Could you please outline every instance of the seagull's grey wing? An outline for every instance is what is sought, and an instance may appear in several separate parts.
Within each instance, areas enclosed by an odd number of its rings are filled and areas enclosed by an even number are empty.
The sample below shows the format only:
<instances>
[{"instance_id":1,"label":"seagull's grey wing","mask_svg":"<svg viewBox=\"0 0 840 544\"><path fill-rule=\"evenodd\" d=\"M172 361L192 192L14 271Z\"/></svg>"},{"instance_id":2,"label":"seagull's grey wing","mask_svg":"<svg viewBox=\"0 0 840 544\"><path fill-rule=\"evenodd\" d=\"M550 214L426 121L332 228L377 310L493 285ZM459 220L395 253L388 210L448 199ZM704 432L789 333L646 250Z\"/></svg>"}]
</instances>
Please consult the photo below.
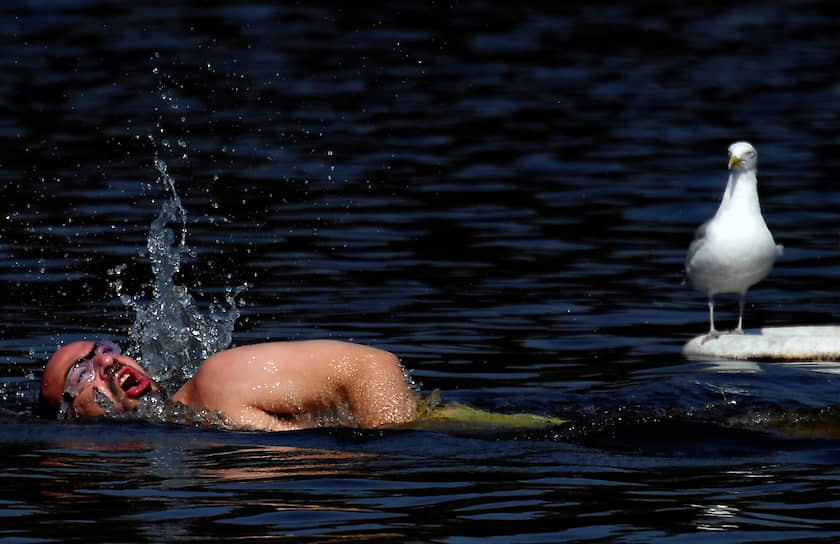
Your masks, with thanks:
<instances>
[{"instance_id":1,"label":"seagull's grey wing","mask_svg":"<svg viewBox=\"0 0 840 544\"><path fill-rule=\"evenodd\" d=\"M689 248L686 258L686 264L691 260L698 250L703 244L705 239L707 228L711 220L705 222L698 227L695 232L694 238Z\"/></svg>"},{"instance_id":2,"label":"seagull's grey wing","mask_svg":"<svg viewBox=\"0 0 840 544\"><path fill-rule=\"evenodd\" d=\"M688 266L694 256L705 241L705 237L708 226L712 219L710 219L699 226L695 232L694 238L689 247L684 264L684 275L682 285L687 285L690 281Z\"/></svg>"}]
</instances>

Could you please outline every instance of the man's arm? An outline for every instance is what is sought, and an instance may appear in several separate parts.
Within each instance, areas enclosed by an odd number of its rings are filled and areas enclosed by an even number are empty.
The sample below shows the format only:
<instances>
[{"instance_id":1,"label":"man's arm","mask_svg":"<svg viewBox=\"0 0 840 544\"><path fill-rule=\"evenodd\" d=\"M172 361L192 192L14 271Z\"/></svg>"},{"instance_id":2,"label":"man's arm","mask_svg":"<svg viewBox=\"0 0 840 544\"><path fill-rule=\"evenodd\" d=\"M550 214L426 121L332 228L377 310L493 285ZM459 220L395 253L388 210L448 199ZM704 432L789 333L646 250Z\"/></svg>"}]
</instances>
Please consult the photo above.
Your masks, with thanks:
<instances>
[{"instance_id":1,"label":"man's arm","mask_svg":"<svg viewBox=\"0 0 840 544\"><path fill-rule=\"evenodd\" d=\"M316 417L325 413L341 415L343 410L349 410L352 419L361 427L373 427L410 421L416 416L416 398L407 381L397 358L391 353L366 346L326 340L299 342L267 343L226 350L207 359L196 374L171 400L194 407L223 412L234 425L267 430L286 430L317 425Z\"/></svg>"}]
</instances>

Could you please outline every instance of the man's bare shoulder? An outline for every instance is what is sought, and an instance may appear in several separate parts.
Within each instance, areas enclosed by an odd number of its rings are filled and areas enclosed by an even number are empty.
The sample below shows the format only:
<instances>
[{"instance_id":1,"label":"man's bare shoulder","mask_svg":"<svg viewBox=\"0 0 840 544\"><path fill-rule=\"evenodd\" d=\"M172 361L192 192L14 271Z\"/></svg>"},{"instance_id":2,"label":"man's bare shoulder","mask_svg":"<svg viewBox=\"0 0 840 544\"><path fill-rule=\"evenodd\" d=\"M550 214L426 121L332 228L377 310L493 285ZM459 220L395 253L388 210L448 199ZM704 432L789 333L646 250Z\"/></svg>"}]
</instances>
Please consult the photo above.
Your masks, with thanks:
<instances>
[{"instance_id":1,"label":"man's bare shoulder","mask_svg":"<svg viewBox=\"0 0 840 544\"><path fill-rule=\"evenodd\" d=\"M332 373L342 368L349 370L361 364L399 365L398 359L391 353L377 348L336 340L320 339L314 340L279 342L270 342L236 347L214 354L203 363L194 377L194 381L200 382L210 379L217 384L221 381L238 380L244 375L249 375L256 379L260 376L283 375L290 377L298 375L316 377L322 374Z\"/></svg>"},{"instance_id":2,"label":"man's bare shoulder","mask_svg":"<svg viewBox=\"0 0 840 544\"><path fill-rule=\"evenodd\" d=\"M306 360L310 361L314 358L331 358L344 355L359 355L368 354L391 355L390 353L377 348L343 341L327 339L319 339L315 340L290 341L282 342L270 342L234 347L215 354L208 358L202 366L209 364L214 365L222 365L270 360L290 362L296 360Z\"/></svg>"},{"instance_id":3,"label":"man's bare shoulder","mask_svg":"<svg viewBox=\"0 0 840 544\"><path fill-rule=\"evenodd\" d=\"M414 415L415 401L398 359L388 351L362 345L333 340L308 340L291 342L272 342L238 347L220 352L208 358L174 400L225 413L234 423L257 428L275 429L273 425L264 421L264 413L276 418L280 413L299 418L303 414L348 407L358 425L366 427L409 420Z\"/></svg>"}]
</instances>

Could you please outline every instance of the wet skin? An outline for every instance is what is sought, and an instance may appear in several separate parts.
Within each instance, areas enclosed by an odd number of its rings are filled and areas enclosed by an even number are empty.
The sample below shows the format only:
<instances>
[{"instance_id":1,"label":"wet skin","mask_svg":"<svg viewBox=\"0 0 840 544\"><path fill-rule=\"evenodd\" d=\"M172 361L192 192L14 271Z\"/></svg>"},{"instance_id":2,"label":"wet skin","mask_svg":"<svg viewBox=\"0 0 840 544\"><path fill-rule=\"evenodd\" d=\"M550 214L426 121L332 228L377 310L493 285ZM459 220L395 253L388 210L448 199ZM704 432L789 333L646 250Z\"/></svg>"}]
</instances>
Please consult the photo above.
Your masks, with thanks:
<instances>
[{"instance_id":1,"label":"wet skin","mask_svg":"<svg viewBox=\"0 0 840 544\"><path fill-rule=\"evenodd\" d=\"M345 409L349 411L354 423L361 427L374 427L411 421L416 415L416 397L409 385L397 358L388 352L360 345L326 340L279 342L239 347L217 353L204 361L198 371L171 399L195 410L207 410L223 413L227 424L234 428L268 430L288 430L316 425L306 414ZM105 412L94 400L94 387L110 401L119 412L134 410L142 397L158 392L160 388L133 358L113 353L97 353L91 359L95 375L87 382L71 384L79 393L69 401L68 414L75 417L93 417ZM56 408L60 405L66 384L68 371L77 361L87 358L95 346L95 342L83 341L70 344L58 350L49 360L42 378L41 393L43 398Z\"/></svg>"}]
</instances>

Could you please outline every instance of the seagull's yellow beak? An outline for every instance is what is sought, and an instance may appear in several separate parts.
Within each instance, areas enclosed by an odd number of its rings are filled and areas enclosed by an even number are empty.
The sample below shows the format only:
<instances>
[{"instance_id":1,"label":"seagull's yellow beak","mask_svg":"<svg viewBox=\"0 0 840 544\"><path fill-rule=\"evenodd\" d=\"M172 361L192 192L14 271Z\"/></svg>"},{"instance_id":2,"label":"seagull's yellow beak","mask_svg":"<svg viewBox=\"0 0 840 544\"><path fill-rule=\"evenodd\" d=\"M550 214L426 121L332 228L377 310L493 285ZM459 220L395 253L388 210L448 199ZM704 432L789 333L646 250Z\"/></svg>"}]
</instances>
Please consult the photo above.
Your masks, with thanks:
<instances>
[{"instance_id":1,"label":"seagull's yellow beak","mask_svg":"<svg viewBox=\"0 0 840 544\"><path fill-rule=\"evenodd\" d=\"M728 169L732 169L732 167L742 161L736 156L734 154L730 159L728 165Z\"/></svg>"}]
</instances>

